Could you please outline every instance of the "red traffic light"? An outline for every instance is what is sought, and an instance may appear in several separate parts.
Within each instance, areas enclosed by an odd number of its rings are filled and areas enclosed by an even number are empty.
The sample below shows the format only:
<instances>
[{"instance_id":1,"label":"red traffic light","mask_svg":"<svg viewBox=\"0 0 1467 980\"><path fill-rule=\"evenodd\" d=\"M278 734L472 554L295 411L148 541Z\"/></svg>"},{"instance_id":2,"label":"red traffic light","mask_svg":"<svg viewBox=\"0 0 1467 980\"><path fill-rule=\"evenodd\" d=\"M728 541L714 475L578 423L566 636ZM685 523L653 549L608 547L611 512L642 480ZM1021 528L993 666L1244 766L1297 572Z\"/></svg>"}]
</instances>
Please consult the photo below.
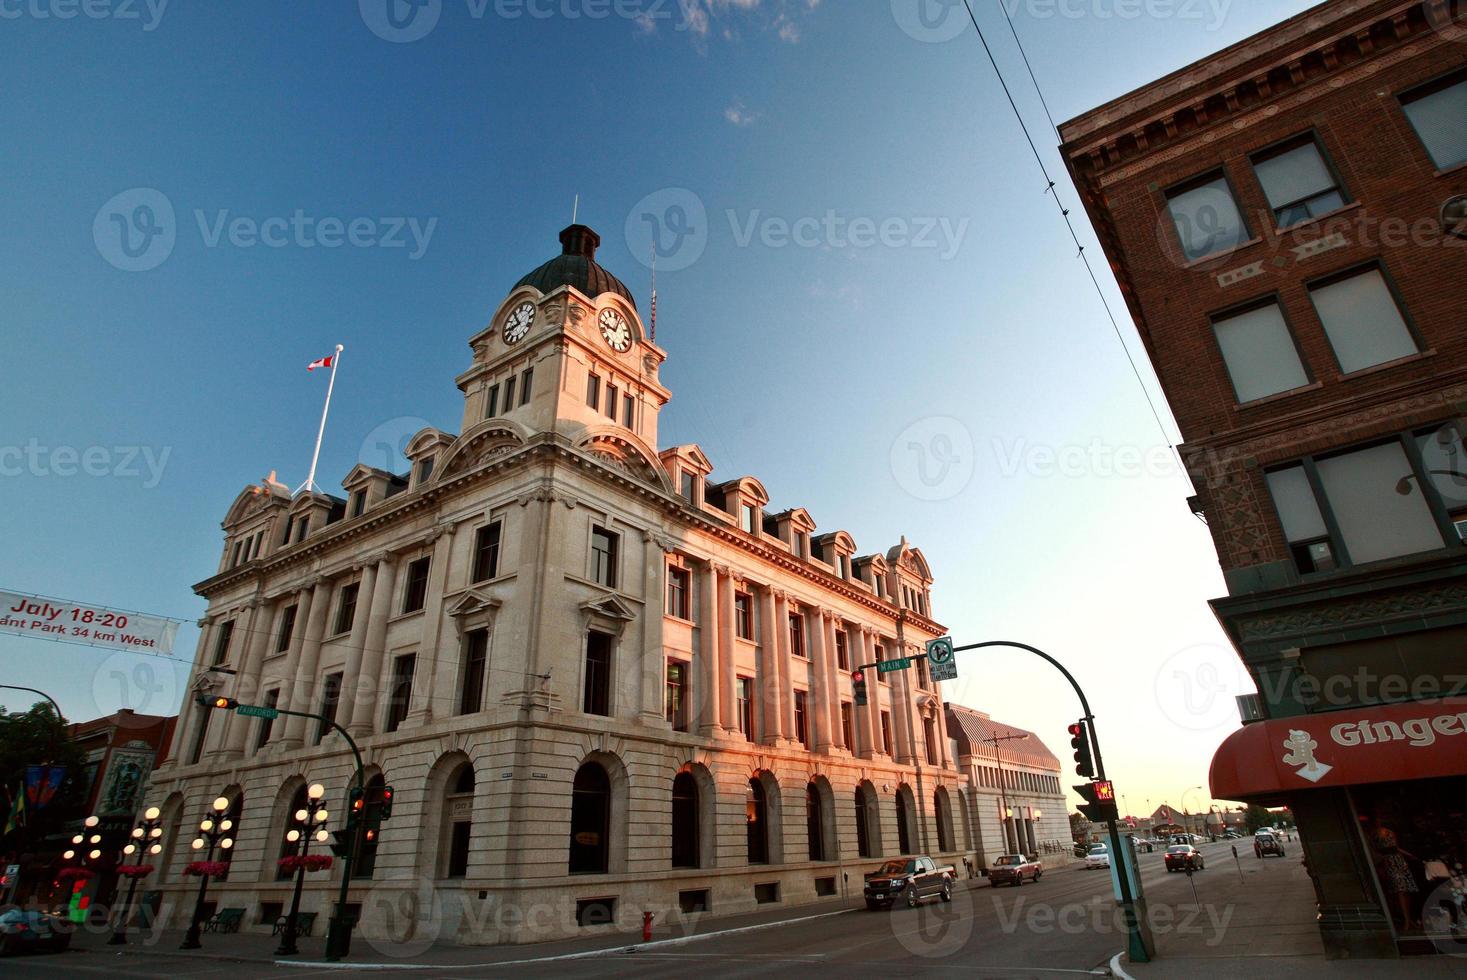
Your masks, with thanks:
<instances>
[{"instance_id":1,"label":"red traffic light","mask_svg":"<svg viewBox=\"0 0 1467 980\"><path fill-rule=\"evenodd\" d=\"M857 670L851 673L851 678L854 683L860 683L864 681L864 674L862 670Z\"/></svg>"},{"instance_id":2,"label":"red traffic light","mask_svg":"<svg viewBox=\"0 0 1467 980\"><path fill-rule=\"evenodd\" d=\"M1081 725L1078 723L1073 723L1068 726L1068 733L1073 737L1078 737L1081 733Z\"/></svg>"}]
</instances>

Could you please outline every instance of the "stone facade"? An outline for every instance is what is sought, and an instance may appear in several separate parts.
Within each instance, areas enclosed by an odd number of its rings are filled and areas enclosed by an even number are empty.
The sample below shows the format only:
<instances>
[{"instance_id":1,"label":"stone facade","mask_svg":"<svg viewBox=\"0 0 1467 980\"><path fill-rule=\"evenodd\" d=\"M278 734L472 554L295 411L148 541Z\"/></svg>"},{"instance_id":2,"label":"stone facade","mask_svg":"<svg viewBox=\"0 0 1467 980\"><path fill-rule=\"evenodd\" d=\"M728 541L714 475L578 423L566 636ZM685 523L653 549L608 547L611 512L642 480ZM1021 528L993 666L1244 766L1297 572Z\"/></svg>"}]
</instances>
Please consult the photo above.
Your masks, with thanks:
<instances>
[{"instance_id":1,"label":"stone facade","mask_svg":"<svg viewBox=\"0 0 1467 980\"><path fill-rule=\"evenodd\" d=\"M473 338L473 365L456 379L466 407L459 435L425 429L407 444L405 477L359 465L342 481L347 497L289 492L272 477L242 492L227 515L221 568L195 589L209 602L196 662L195 691L334 717L361 746L370 806L383 782L395 791L368 876L353 880L350 895L368 941L519 942L640 924L644 910L664 921L682 908L719 914L855 891L876 858L912 851L958 860L965 799L950 752L940 692L919 667L871 683L869 706L855 705L851 668L919 650L944 630L930 615L931 574L920 551L906 543L862 557L847 532L819 535L804 509L766 513L769 495L755 478L709 482L713 465L695 445L658 450L657 415L670 396L657 379L665 354L649 339L629 293L594 262L595 233L576 225L562 233L564 254L521 282ZM275 870L294 794L309 782L325 783L335 829L354 765L343 738L314 720L284 715L270 723L186 702L170 762L155 775L149 800L163 806L172 844L160 873L176 921L186 920L192 885L180 875L194 826L221 793L234 802L238 830L228 878L210 887L218 907L248 907L247 928L264 929L290 892ZM340 875L311 875L303 908L328 916Z\"/></svg>"}]
</instances>

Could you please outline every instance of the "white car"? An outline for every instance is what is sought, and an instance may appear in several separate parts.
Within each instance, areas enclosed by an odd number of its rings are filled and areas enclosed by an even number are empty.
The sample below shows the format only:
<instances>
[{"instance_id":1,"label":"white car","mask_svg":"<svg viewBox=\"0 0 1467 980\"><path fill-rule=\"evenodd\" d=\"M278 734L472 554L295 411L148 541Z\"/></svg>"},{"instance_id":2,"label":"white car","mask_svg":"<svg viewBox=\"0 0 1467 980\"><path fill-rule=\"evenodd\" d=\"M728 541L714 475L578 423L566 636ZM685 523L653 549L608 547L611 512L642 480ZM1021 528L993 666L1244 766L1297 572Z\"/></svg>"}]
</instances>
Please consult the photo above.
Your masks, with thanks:
<instances>
[{"instance_id":1,"label":"white car","mask_svg":"<svg viewBox=\"0 0 1467 980\"><path fill-rule=\"evenodd\" d=\"M1085 858L1085 866L1087 870L1097 868L1110 868L1110 857L1107 845L1098 843L1090 846Z\"/></svg>"}]
</instances>

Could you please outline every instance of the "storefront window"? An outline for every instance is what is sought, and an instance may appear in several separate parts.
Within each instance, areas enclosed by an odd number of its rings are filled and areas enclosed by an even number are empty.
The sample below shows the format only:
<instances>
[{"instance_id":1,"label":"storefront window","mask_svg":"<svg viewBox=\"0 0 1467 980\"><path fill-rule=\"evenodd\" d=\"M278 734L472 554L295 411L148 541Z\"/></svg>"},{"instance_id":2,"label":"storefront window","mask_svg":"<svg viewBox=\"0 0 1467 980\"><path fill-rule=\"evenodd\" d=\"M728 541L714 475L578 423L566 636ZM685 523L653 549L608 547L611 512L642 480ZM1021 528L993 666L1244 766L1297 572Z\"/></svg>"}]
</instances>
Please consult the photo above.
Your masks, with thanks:
<instances>
[{"instance_id":1,"label":"storefront window","mask_svg":"<svg viewBox=\"0 0 1467 980\"><path fill-rule=\"evenodd\" d=\"M1433 942L1439 952L1467 953L1467 776L1409 782L1360 785L1351 790L1366 848L1374 866L1376 878L1399 937L1422 937Z\"/></svg>"}]
</instances>

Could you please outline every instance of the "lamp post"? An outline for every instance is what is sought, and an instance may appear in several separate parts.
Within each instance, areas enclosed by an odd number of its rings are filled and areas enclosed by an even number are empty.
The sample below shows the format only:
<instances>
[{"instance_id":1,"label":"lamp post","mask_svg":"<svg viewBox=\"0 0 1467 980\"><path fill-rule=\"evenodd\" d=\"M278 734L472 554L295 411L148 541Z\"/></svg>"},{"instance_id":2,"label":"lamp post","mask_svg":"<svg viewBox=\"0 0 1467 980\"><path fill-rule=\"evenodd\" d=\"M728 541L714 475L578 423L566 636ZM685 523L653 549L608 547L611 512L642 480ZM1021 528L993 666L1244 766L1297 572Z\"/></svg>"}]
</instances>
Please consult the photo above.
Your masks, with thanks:
<instances>
[{"instance_id":1,"label":"lamp post","mask_svg":"<svg viewBox=\"0 0 1467 980\"><path fill-rule=\"evenodd\" d=\"M209 812L199 824L199 836L194 839L191 846L196 851L207 849L206 863L212 862L216 846L226 851L233 847L234 841L232 837L233 821L224 816L230 806L230 800L222 795L213 801ZM208 873L201 873L199 890L190 926L179 949L196 949L201 947L200 938L205 897L210 877Z\"/></svg>"},{"instance_id":2,"label":"lamp post","mask_svg":"<svg viewBox=\"0 0 1467 980\"><path fill-rule=\"evenodd\" d=\"M131 840L123 847L123 854L131 859L135 854L141 863L143 855L156 856L162 852L163 846L161 839L163 834L161 812L158 807L152 806L145 811L143 819L131 830ZM126 898L112 935L108 942L109 946L127 944L127 919L132 908L138 881L147 872L128 874L130 882ZM144 867L140 862L139 868Z\"/></svg>"},{"instance_id":3,"label":"lamp post","mask_svg":"<svg viewBox=\"0 0 1467 980\"><path fill-rule=\"evenodd\" d=\"M1026 740L1030 737L1028 733L1017 733L1006 735L992 735L983 740L993 743L995 758L996 768L1001 795L1001 808L1004 815L1003 836L1003 844L1006 849L1010 849L1010 841L1009 834L1010 826L1009 822L1012 818L1012 810L1008 805L1006 790L1006 779L1002 768L1001 755L999 751L999 743L1011 740ZM1017 827L1014 827L1014 842L1017 843ZM1017 847L1010 850L1018 851Z\"/></svg>"},{"instance_id":4,"label":"lamp post","mask_svg":"<svg viewBox=\"0 0 1467 980\"><path fill-rule=\"evenodd\" d=\"M296 942L298 937L297 922L306 868L304 859L308 856L311 837L323 843L330 837L324 825L330 816L322 800L326 791L322 784L316 783L308 787L306 805L292 813L292 825L286 836L289 848L299 859L291 906L276 955L294 955L298 953Z\"/></svg>"},{"instance_id":5,"label":"lamp post","mask_svg":"<svg viewBox=\"0 0 1467 980\"><path fill-rule=\"evenodd\" d=\"M104 849L104 839L99 829L100 819L97 815L90 815L84 819L83 832L75 835L71 838L72 847L63 852L62 858L67 861L76 860L78 864L76 880L70 884L71 892L68 896L68 915L72 922L80 923L84 921L88 913L85 905L79 897L87 878L95 875L94 871L86 868L87 862L95 862L101 859Z\"/></svg>"}]
</instances>

